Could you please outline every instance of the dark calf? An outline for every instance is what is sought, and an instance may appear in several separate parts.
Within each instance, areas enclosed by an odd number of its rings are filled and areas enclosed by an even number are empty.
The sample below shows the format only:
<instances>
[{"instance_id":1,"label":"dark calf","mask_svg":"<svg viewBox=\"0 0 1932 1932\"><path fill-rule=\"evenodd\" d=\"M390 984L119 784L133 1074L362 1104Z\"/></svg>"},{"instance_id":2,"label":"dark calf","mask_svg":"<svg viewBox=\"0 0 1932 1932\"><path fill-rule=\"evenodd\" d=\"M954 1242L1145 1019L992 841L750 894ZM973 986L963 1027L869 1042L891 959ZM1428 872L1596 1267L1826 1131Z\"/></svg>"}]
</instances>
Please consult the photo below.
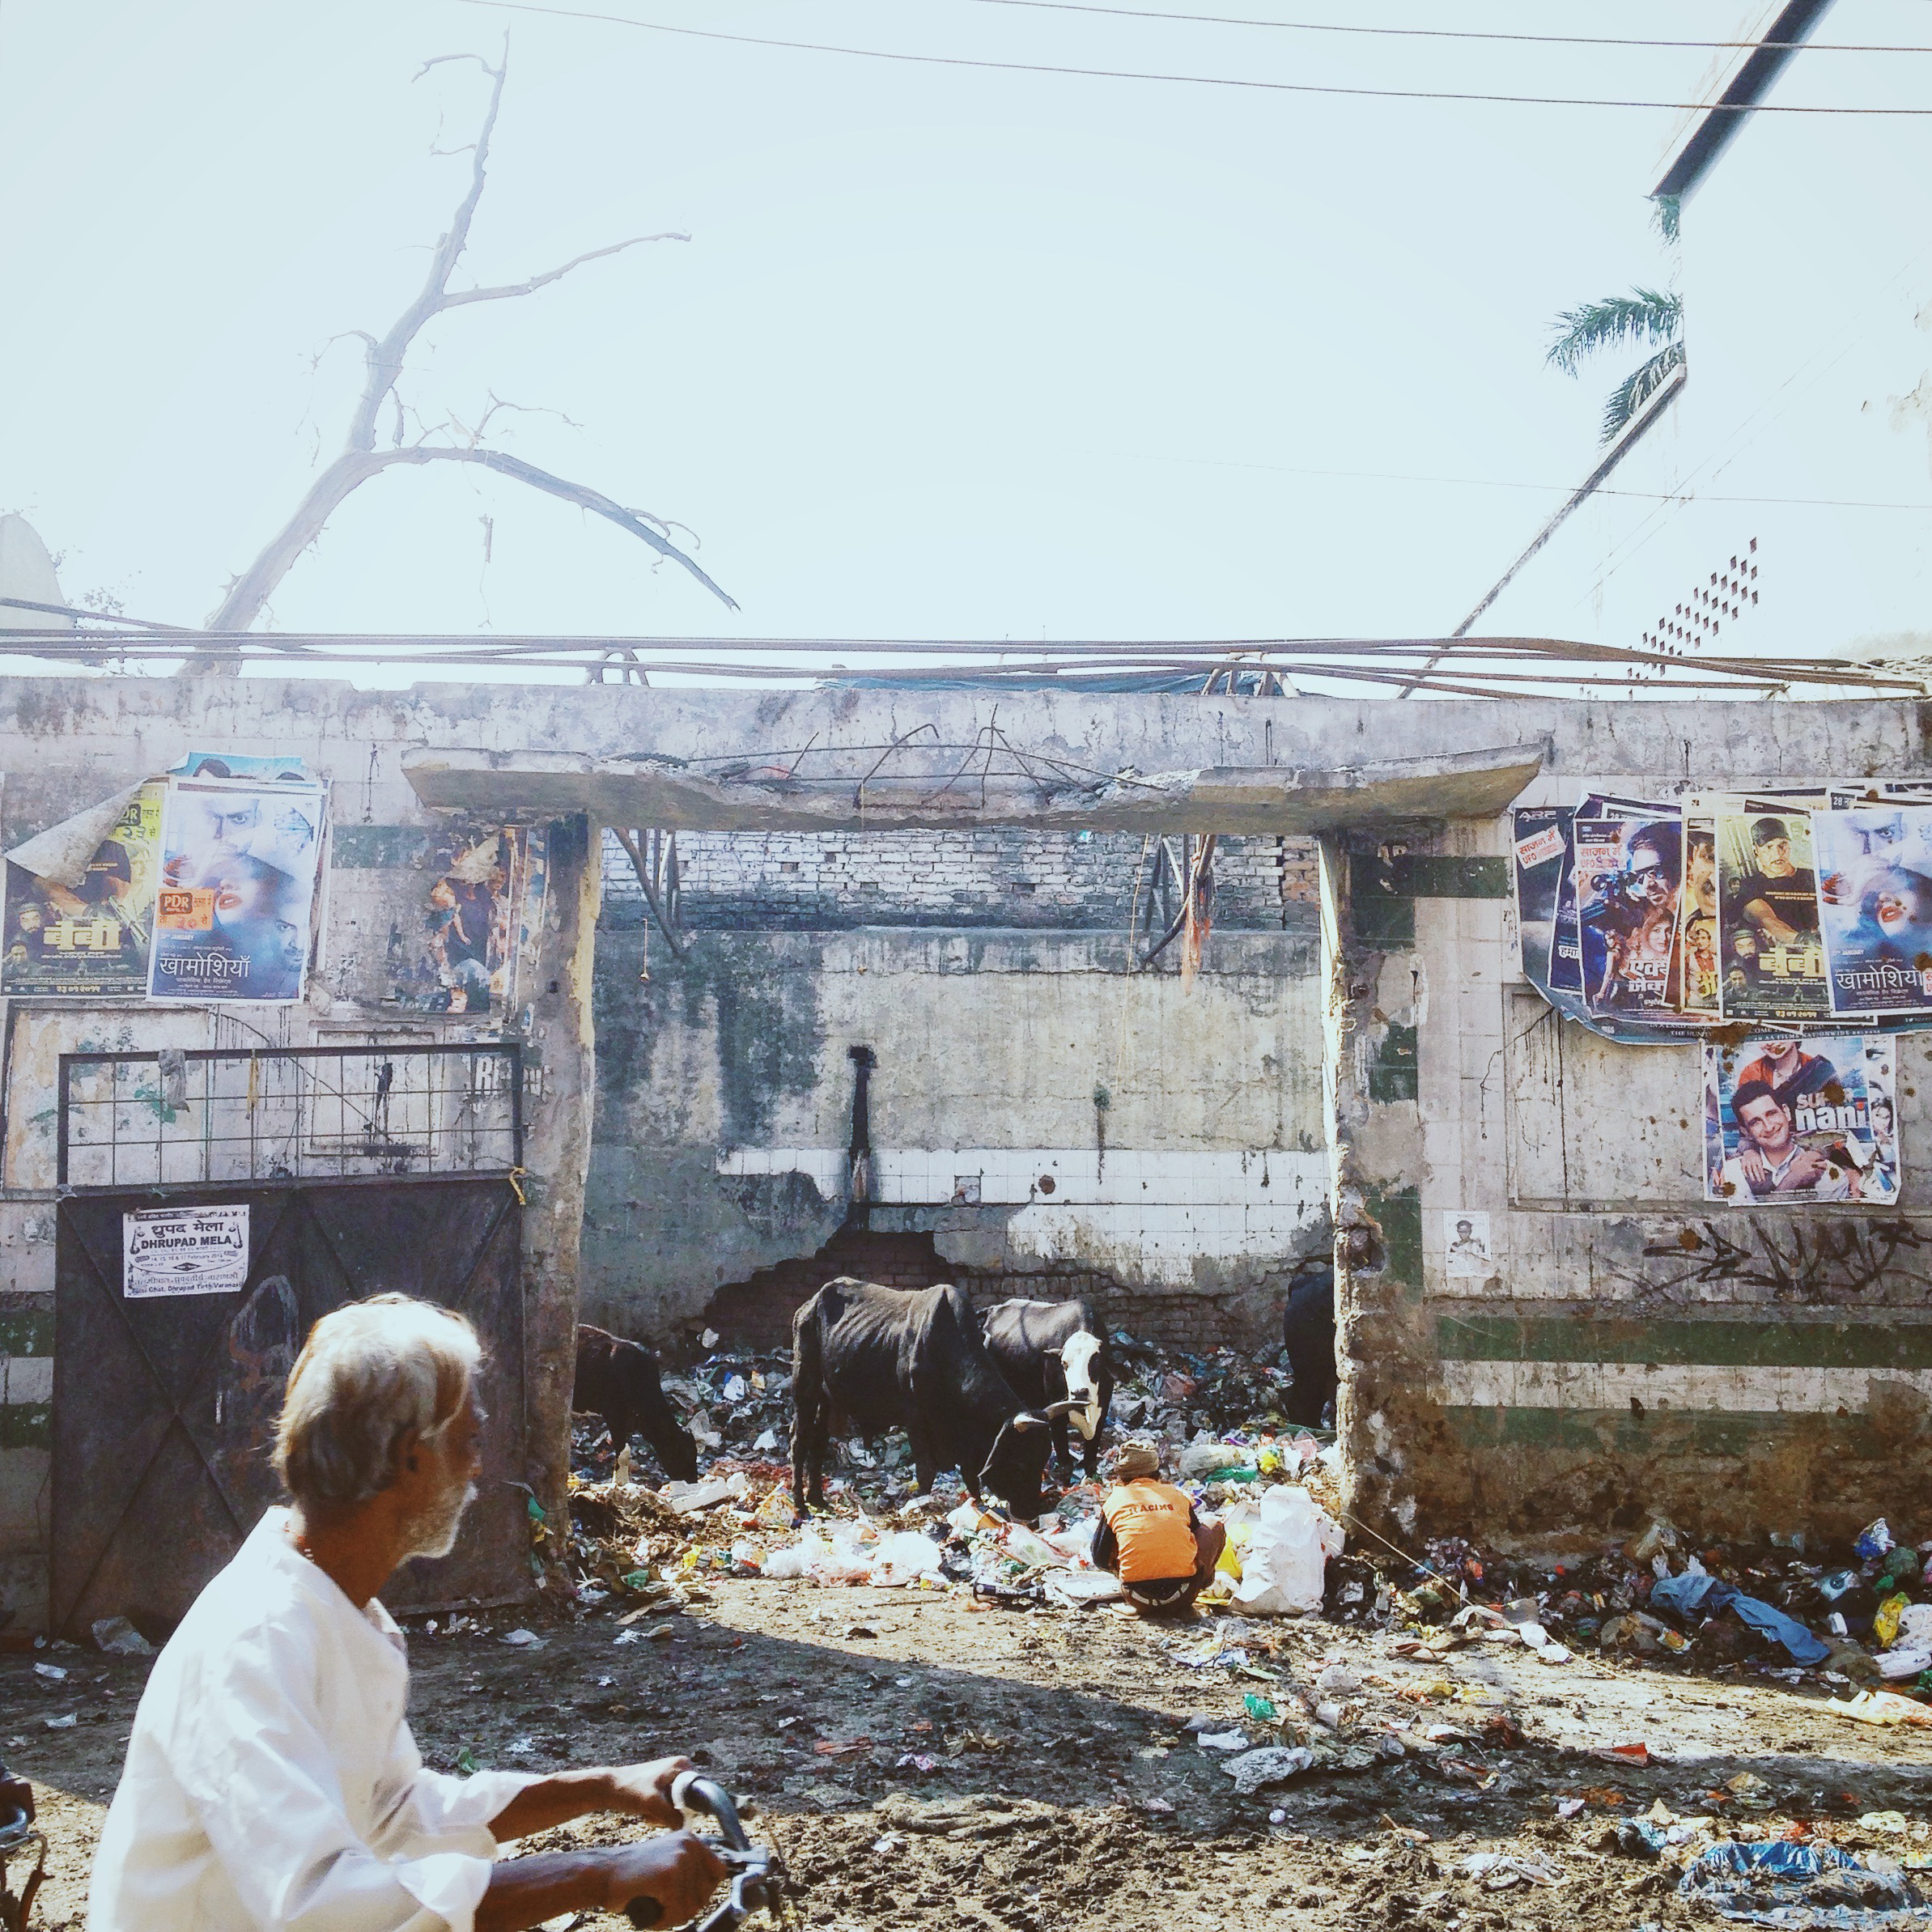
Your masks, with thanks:
<instances>
[{"instance_id":1,"label":"dark calf","mask_svg":"<svg viewBox=\"0 0 1932 1932\"><path fill-rule=\"evenodd\" d=\"M1321 1427L1325 1410L1335 1395L1339 1381L1336 1361L1334 1274L1332 1266L1324 1265L1296 1283L1289 1293L1284 1311L1284 1342L1293 1370L1293 1384L1282 1408L1287 1420L1304 1426Z\"/></svg>"},{"instance_id":2,"label":"dark calf","mask_svg":"<svg viewBox=\"0 0 1932 1932\"><path fill-rule=\"evenodd\" d=\"M661 1386L658 1361L648 1348L586 1324L579 1327L572 1409L601 1415L609 1427L614 1448L621 1452L635 1433L643 1433L669 1477L688 1482L696 1480L697 1447L681 1425Z\"/></svg>"}]
</instances>

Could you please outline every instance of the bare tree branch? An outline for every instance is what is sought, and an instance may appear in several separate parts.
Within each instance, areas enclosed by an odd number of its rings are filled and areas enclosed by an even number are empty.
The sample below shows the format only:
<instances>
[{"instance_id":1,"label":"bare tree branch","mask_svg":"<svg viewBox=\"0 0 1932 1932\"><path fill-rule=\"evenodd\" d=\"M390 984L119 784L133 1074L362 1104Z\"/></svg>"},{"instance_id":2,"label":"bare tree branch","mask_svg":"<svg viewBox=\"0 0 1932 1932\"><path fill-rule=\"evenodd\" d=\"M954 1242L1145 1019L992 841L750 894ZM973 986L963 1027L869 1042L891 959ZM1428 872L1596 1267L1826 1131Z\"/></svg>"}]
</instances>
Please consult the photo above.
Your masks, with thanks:
<instances>
[{"instance_id":1,"label":"bare tree branch","mask_svg":"<svg viewBox=\"0 0 1932 1932\"><path fill-rule=\"evenodd\" d=\"M444 299L442 305L445 309L473 303L510 299L526 295L563 278L580 265L648 242L666 240L688 242L691 238L686 232L669 231L638 236L584 253L558 267L519 284L451 292Z\"/></svg>"},{"instance_id":2,"label":"bare tree branch","mask_svg":"<svg viewBox=\"0 0 1932 1932\"><path fill-rule=\"evenodd\" d=\"M244 575L230 588L223 608L261 605L307 547L317 540L331 515L353 491L371 478L393 467L452 461L476 465L579 506L612 522L667 560L678 564L732 609L740 608L692 558L653 528L646 516L584 485L571 482L499 450L420 444L388 450L346 452L324 469L290 520ZM223 625L211 619L208 629L246 629L247 624Z\"/></svg>"},{"instance_id":3,"label":"bare tree branch","mask_svg":"<svg viewBox=\"0 0 1932 1932\"><path fill-rule=\"evenodd\" d=\"M435 247L422 289L380 339L362 330L349 331L364 343L365 380L340 453L318 476L286 525L265 546L248 568L231 581L206 625L210 631L239 631L250 629L290 567L320 534L329 517L355 488L389 467L442 461L473 462L601 516L686 570L732 610L739 607L690 556L669 540L669 524L629 509L598 492L513 458L477 447L491 417L499 409L518 407L495 397L473 431L451 418L444 430L466 440L463 448L431 444L427 429L418 444L404 446L406 408L397 388L409 351L428 321L449 309L476 303L513 299L547 287L580 266L652 240L690 239L675 231L637 236L589 252L522 283L451 292L448 283L467 247L470 228L486 185L487 163L507 72L507 40L496 66L474 53L435 57L422 64L417 79L441 64L474 60L492 82L490 97L473 150L469 185ZM385 400L393 405L393 447L377 451L377 423Z\"/></svg>"}]
</instances>

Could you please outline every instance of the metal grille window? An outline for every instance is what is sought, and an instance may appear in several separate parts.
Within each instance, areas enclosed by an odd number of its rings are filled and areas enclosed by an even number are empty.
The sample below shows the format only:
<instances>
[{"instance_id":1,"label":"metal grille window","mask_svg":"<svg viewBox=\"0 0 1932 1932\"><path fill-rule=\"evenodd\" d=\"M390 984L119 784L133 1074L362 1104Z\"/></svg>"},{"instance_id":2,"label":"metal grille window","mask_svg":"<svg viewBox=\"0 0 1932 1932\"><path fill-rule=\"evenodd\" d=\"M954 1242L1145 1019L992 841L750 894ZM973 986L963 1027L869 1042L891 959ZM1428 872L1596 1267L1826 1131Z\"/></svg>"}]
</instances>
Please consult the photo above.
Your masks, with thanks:
<instances>
[{"instance_id":1,"label":"metal grille window","mask_svg":"<svg viewBox=\"0 0 1932 1932\"><path fill-rule=\"evenodd\" d=\"M512 1173L522 1165L521 1051L515 1045L73 1053L60 1058L57 1181L68 1188L223 1184L248 1182Z\"/></svg>"}]
</instances>

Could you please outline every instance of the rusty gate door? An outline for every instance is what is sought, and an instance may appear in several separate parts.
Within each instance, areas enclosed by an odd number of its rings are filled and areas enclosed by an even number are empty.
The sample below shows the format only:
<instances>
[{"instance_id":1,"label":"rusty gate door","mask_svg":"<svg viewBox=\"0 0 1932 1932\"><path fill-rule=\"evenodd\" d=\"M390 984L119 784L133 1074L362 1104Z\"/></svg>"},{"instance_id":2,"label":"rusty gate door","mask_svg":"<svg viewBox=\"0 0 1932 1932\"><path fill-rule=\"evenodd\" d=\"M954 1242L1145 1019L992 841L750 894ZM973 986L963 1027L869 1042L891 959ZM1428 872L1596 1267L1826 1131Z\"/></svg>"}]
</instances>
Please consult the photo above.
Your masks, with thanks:
<instances>
[{"instance_id":1,"label":"rusty gate door","mask_svg":"<svg viewBox=\"0 0 1932 1932\"><path fill-rule=\"evenodd\" d=\"M266 1454L288 1372L308 1327L331 1308L379 1292L401 1291L466 1314L486 1345L484 1469L456 1548L448 1558L409 1565L384 1596L393 1609L510 1600L528 1593L531 1577L526 1501L524 1323L520 1264L520 1200L513 1157L496 1172L436 1170L420 1136L389 1144L380 1157L393 1168L408 1149L418 1170L219 1185L206 1178L128 1187L73 1186L59 1203L56 1259L51 1624L57 1633L80 1638L96 1618L125 1614L151 1637L164 1637L278 1493ZM128 1296L124 1280L124 1217L141 1209L245 1207L248 1253L245 1281L229 1291ZM77 1056L76 1079L121 1079L105 1056ZM100 1143L77 1134L77 1168L100 1173ZM268 1081L259 1068L247 1076L257 1113ZM391 1098L401 1053L389 1056L384 1098ZM339 1087L352 1081L338 1054L328 1076ZM203 1085L217 1085L223 1070L208 1068ZM153 1066L157 1055L113 1057Z\"/></svg>"}]
</instances>

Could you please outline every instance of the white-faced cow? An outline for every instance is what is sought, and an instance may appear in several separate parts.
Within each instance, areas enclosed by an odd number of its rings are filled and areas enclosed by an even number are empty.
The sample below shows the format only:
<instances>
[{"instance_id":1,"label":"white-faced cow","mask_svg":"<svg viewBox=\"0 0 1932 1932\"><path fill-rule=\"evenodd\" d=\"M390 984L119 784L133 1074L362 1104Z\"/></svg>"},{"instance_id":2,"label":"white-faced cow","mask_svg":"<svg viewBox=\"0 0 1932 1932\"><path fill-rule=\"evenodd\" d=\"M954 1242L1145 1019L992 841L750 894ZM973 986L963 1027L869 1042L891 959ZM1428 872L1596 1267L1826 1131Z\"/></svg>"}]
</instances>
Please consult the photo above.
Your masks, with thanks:
<instances>
[{"instance_id":1,"label":"white-faced cow","mask_svg":"<svg viewBox=\"0 0 1932 1932\"><path fill-rule=\"evenodd\" d=\"M614 1449L621 1454L634 1433L642 1432L668 1476L687 1482L696 1480L698 1452L692 1439L682 1427L661 1386L659 1363L650 1349L585 1324L577 1329L577 1357L572 1399L573 1410L601 1415L609 1427Z\"/></svg>"},{"instance_id":2,"label":"white-faced cow","mask_svg":"<svg viewBox=\"0 0 1932 1932\"><path fill-rule=\"evenodd\" d=\"M941 1469L956 1468L975 1501L990 1490L1024 1520L1034 1520L1048 1505L1042 1490L1051 1415L1027 1411L988 1355L970 1305L951 1284L907 1292L842 1276L825 1284L795 1314L792 1454L794 1497L798 1510L823 1505L823 1461L834 1416L868 1437L903 1428L911 1442L920 1493L928 1493Z\"/></svg>"},{"instance_id":3,"label":"white-faced cow","mask_svg":"<svg viewBox=\"0 0 1932 1932\"><path fill-rule=\"evenodd\" d=\"M1053 1446L1062 1469L1070 1476L1073 1467L1068 1436L1069 1421L1083 1439L1086 1479L1098 1480L1102 1435L1115 1382L1106 1344L1087 1305L1077 1300L1055 1303L1016 1297L985 1310L983 1328L987 1348L1005 1379L1024 1401L1045 1408L1071 1404L1051 1422Z\"/></svg>"}]
</instances>

